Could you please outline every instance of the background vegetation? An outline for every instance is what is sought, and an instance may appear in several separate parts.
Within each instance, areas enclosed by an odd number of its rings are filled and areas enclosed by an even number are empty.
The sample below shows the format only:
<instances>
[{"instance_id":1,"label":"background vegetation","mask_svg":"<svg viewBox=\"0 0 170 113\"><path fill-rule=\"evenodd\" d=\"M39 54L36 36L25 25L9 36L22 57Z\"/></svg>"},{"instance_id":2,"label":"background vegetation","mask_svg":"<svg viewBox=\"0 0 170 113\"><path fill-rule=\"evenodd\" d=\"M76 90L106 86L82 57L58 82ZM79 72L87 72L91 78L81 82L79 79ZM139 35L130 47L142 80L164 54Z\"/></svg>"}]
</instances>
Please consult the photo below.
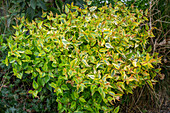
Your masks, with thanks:
<instances>
[{"instance_id":1,"label":"background vegetation","mask_svg":"<svg viewBox=\"0 0 170 113\"><path fill-rule=\"evenodd\" d=\"M151 55L154 52L159 52L162 57L162 64L158 66L162 67L162 74L157 76L158 83L154 86L155 90L150 89L147 85L141 88L136 89L133 95L124 95L124 97L119 104L123 106L120 108L120 112L148 112L152 110L152 108L157 108L153 110L159 112L160 112L167 102L169 98L169 82L170 60L169 56L170 52L169 50L170 46L169 41L169 9L169 0L135 0L127 1L129 0L124 0L124 2L127 6L131 6L132 4L136 7L140 9L144 10L148 9L149 13L148 17L150 22L148 23L149 27L156 27L154 31L155 38L151 39L148 45L152 47ZM2 62L7 54L7 51L3 51L4 48L1 48L0 53L0 99L1 97L0 104L0 112L41 112L39 111L46 112L52 112L50 111L56 112L56 102L54 98L53 99L53 94L49 92L50 95L42 96L38 99L33 99L28 93L28 89L31 87L27 78L19 80L12 75L11 70L11 66L6 67ZM0 33L4 40L9 39L7 38L15 32L12 26L19 23L17 17L22 17L24 16L30 20L37 18L41 18L42 10L48 11L47 12L51 11L55 13L61 14L64 13L64 7L66 3L74 2L78 6L83 8L84 0L0 0ZM93 0L92 5L103 6L106 2L107 4L111 3L114 4L117 0ZM48 90L43 92L42 91L42 95L47 94ZM0 48L2 46L0 40Z\"/></svg>"}]
</instances>

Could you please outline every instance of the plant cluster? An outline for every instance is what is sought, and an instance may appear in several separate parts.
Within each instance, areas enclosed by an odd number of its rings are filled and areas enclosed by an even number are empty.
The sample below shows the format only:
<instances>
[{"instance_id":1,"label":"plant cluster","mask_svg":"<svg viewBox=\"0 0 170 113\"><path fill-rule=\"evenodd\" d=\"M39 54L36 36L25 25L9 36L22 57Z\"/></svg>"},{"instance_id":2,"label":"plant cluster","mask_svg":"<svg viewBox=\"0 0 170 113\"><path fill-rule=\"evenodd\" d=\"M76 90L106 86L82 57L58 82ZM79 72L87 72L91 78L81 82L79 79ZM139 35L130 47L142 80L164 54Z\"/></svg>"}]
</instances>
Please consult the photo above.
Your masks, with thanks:
<instances>
[{"instance_id":1,"label":"plant cluster","mask_svg":"<svg viewBox=\"0 0 170 113\"><path fill-rule=\"evenodd\" d=\"M6 81L8 80L11 82L5 83L7 85L2 84L1 83L2 87L0 87L0 98L1 96L0 105L0 112L3 113L32 113L37 112L46 113L44 112L56 113L57 110L56 105L55 95L47 89L40 93L40 99L34 98L34 100L30 94L28 94L28 84L22 80L22 83L20 79L16 79L15 77L5 76L3 76L3 79L2 81ZM29 80L28 81L27 79L28 83L30 83ZM3 75L0 75L1 78L2 76Z\"/></svg>"},{"instance_id":2,"label":"plant cluster","mask_svg":"<svg viewBox=\"0 0 170 113\"><path fill-rule=\"evenodd\" d=\"M149 37L155 37L145 22L149 20L146 18L148 11L144 12L135 8L128 9L119 1L113 9L111 5L98 8L95 6L88 6L91 2L87 2L83 9L76 6L67 4L65 7L65 14L57 15L59 14L53 15L52 12L48 14L43 11L42 19L35 19L35 21L30 22L20 17L20 25L14 26L16 30L15 34L7 39L7 43L2 44L1 49L9 49L8 54L4 62L7 66L11 63L14 75L21 79L24 77L31 78L33 89L29 91L34 97L39 97L38 93L43 91L44 87L48 88L51 92L55 92L58 110L60 112L88 112L109 112L111 111L118 112L119 106L114 110L114 103L121 98L124 93L132 93L134 88L141 86L147 83L152 87L152 82L155 82L154 77L160 72L160 68L154 68L157 63L161 63L157 53L149 54L151 47L147 49L146 46ZM3 41L1 37L1 44Z\"/></svg>"}]
</instances>

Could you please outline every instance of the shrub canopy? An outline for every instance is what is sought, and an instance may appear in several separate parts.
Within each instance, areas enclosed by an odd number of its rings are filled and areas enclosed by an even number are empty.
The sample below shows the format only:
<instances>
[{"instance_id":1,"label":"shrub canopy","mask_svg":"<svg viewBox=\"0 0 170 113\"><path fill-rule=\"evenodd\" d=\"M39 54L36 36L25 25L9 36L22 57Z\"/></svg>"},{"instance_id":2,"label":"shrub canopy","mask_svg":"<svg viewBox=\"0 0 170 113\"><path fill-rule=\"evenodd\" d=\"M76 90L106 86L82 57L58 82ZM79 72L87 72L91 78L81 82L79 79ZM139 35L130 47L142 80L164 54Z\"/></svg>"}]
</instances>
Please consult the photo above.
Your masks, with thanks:
<instances>
[{"instance_id":1,"label":"shrub canopy","mask_svg":"<svg viewBox=\"0 0 170 113\"><path fill-rule=\"evenodd\" d=\"M160 68L155 68L156 63L160 63L157 52L150 56L151 47L147 48L148 38L153 36L153 35L147 24L145 24L147 12L140 11L134 8L129 9L120 2L117 3L113 9L111 6L104 6L98 9L96 6L88 7L91 2L87 2L84 10L72 4L70 5L66 5L65 10L66 14L57 15L53 15L53 12L48 14L44 12L43 13L42 19L36 19L35 21L29 22L23 18L20 18L20 25L14 26L16 33L7 40L7 47L9 48L8 55L4 61L5 65L12 64L14 75L21 79L24 75L33 80L32 81L33 89L29 91L34 97L38 97L38 92L40 92L46 87L51 91L56 92L56 100L58 103L57 107L59 112L70 112L74 111L78 112L93 112L97 113L101 111L108 112L115 110L114 112L118 112L118 107L114 110L114 102L119 99L125 93L132 93L133 89L146 83L153 87L152 83L156 74L160 72Z\"/></svg>"}]
</instances>

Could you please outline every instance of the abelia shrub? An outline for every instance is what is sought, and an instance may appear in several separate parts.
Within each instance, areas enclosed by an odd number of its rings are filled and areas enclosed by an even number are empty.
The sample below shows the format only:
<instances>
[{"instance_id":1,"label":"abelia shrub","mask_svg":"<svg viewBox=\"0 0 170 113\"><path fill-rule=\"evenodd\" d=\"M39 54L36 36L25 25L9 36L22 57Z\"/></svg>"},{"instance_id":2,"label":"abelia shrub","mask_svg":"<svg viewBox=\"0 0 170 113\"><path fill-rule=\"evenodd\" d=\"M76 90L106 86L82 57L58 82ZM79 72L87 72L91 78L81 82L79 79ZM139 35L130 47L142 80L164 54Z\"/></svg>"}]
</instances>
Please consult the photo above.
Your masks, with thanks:
<instances>
[{"instance_id":1,"label":"abelia shrub","mask_svg":"<svg viewBox=\"0 0 170 113\"><path fill-rule=\"evenodd\" d=\"M43 12L42 19L35 19L35 21L29 22L23 18L20 18L20 25L14 26L16 33L7 40L8 55L4 61L6 65L11 64L12 66L14 75L22 80L23 75L32 80L33 89L28 92L34 97L38 97L38 94L46 87L56 94L56 100L58 103L57 107L59 112L92 112L96 113L103 112L118 112L119 107L115 108L114 103L121 98L124 93L133 93L133 89L141 86L145 84L149 84L153 88L152 84L156 75L160 73L160 69L155 67L160 61L157 53L150 55L151 47L147 48L148 40L151 37L155 37L145 22L148 21L147 16L147 10L146 12L133 8L128 9L123 3L118 2L113 9L112 6L105 6L98 8L95 6L90 7L90 1L82 9L72 4L65 7L65 14L58 15L56 14Z\"/></svg>"}]
</instances>

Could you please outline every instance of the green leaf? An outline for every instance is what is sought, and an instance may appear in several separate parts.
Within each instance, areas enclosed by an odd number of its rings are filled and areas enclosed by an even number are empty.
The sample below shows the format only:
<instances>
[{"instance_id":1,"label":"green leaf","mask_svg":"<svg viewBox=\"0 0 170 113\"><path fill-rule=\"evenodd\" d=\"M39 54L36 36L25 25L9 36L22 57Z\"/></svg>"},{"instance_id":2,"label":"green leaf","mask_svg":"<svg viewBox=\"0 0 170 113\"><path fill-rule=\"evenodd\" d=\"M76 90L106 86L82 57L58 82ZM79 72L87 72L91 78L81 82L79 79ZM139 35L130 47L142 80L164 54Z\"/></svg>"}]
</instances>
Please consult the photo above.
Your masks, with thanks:
<instances>
[{"instance_id":1,"label":"green leaf","mask_svg":"<svg viewBox=\"0 0 170 113\"><path fill-rule=\"evenodd\" d=\"M57 95L59 94L63 94L63 90L62 90L58 87L56 91Z\"/></svg>"},{"instance_id":2,"label":"green leaf","mask_svg":"<svg viewBox=\"0 0 170 113\"><path fill-rule=\"evenodd\" d=\"M152 89L154 89L153 86L153 85L151 80L147 80L147 82Z\"/></svg>"},{"instance_id":3,"label":"green leaf","mask_svg":"<svg viewBox=\"0 0 170 113\"><path fill-rule=\"evenodd\" d=\"M112 113L118 113L119 111L119 106L117 106L114 110L114 112Z\"/></svg>"},{"instance_id":4,"label":"green leaf","mask_svg":"<svg viewBox=\"0 0 170 113\"><path fill-rule=\"evenodd\" d=\"M61 87L62 90L69 90L69 89L66 84L63 84Z\"/></svg>"},{"instance_id":5,"label":"green leaf","mask_svg":"<svg viewBox=\"0 0 170 113\"><path fill-rule=\"evenodd\" d=\"M22 56L17 52L14 52L15 56L20 57Z\"/></svg>"},{"instance_id":6,"label":"green leaf","mask_svg":"<svg viewBox=\"0 0 170 113\"><path fill-rule=\"evenodd\" d=\"M145 12L145 16L149 15L148 14L148 9L146 9Z\"/></svg>"},{"instance_id":7,"label":"green leaf","mask_svg":"<svg viewBox=\"0 0 170 113\"><path fill-rule=\"evenodd\" d=\"M148 52L146 56L146 61L149 61L150 57Z\"/></svg>"},{"instance_id":8,"label":"green leaf","mask_svg":"<svg viewBox=\"0 0 170 113\"><path fill-rule=\"evenodd\" d=\"M37 73L35 72L32 73L32 78L31 79L35 78L36 76L37 78Z\"/></svg>"},{"instance_id":9,"label":"green leaf","mask_svg":"<svg viewBox=\"0 0 170 113\"><path fill-rule=\"evenodd\" d=\"M110 65L109 61L106 60L108 59L104 59L104 63L108 65Z\"/></svg>"},{"instance_id":10,"label":"green leaf","mask_svg":"<svg viewBox=\"0 0 170 113\"><path fill-rule=\"evenodd\" d=\"M96 58L94 56L90 56L90 61L95 64L96 62Z\"/></svg>"},{"instance_id":11,"label":"green leaf","mask_svg":"<svg viewBox=\"0 0 170 113\"><path fill-rule=\"evenodd\" d=\"M8 58L6 56L5 63L7 67L8 65Z\"/></svg>"},{"instance_id":12,"label":"green leaf","mask_svg":"<svg viewBox=\"0 0 170 113\"><path fill-rule=\"evenodd\" d=\"M65 13L69 14L67 13L69 13L69 9L67 5L65 5Z\"/></svg>"},{"instance_id":13,"label":"green leaf","mask_svg":"<svg viewBox=\"0 0 170 113\"><path fill-rule=\"evenodd\" d=\"M147 50L147 52L151 52L152 48L152 46L149 46Z\"/></svg>"},{"instance_id":14,"label":"green leaf","mask_svg":"<svg viewBox=\"0 0 170 113\"><path fill-rule=\"evenodd\" d=\"M95 6L93 6L89 8L90 12L92 12L96 10L98 8Z\"/></svg>"},{"instance_id":15,"label":"green leaf","mask_svg":"<svg viewBox=\"0 0 170 113\"><path fill-rule=\"evenodd\" d=\"M54 76L52 72L48 72L50 73L48 75L53 78L54 78Z\"/></svg>"},{"instance_id":16,"label":"green leaf","mask_svg":"<svg viewBox=\"0 0 170 113\"><path fill-rule=\"evenodd\" d=\"M109 49L102 48L98 51L103 52L109 51L107 50Z\"/></svg>"},{"instance_id":17,"label":"green leaf","mask_svg":"<svg viewBox=\"0 0 170 113\"><path fill-rule=\"evenodd\" d=\"M96 85L92 85L91 84L90 89L92 93L92 97L95 92L95 89L98 87Z\"/></svg>"},{"instance_id":18,"label":"green leaf","mask_svg":"<svg viewBox=\"0 0 170 113\"><path fill-rule=\"evenodd\" d=\"M71 95L72 99L75 100L79 98L79 96L77 92L75 90Z\"/></svg>"},{"instance_id":19,"label":"green leaf","mask_svg":"<svg viewBox=\"0 0 170 113\"><path fill-rule=\"evenodd\" d=\"M61 110L62 109L62 105L59 101L58 103L58 110Z\"/></svg>"},{"instance_id":20,"label":"green leaf","mask_svg":"<svg viewBox=\"0 0 170 113\"><path fill-rule=\"evenodd\" d=\"M88 78L89 76L92 80L93 79L96 77L94 75L88 75Z\"/></svg>"},{"instance_id":21,"label":"green leaf","mask_svg":"<svg viewBox=\"0 0 170 113\"><path fill-rule=\"evenodd\" d=\"M27 7L26 14L26 15L29 19L30 22L34 17L35 15L35 10L31 7L29 7L28 9Z\"/></svg>"},{"instance_id":22,"label":"green leaf","mask_svg":"<svg viewBox=\"0 0 170 113\"><path fill-rule=\"evenodd\" d=\"M20 79L22 79L23 75L23 73L17 73L17 75L16 76Z\"/></svg>"},{"instance_id":23,"label":"green leaf","mask_svg":"<svg viewBox=\"0 0 170 113\"><path fill-rule=\"evenodd\" d=\"M81 111L74 111L74 113L84 113Z\"/></svg>"},{"instance_id":24,"label":"green leaf","mask_svg":"<svg viewBox=\"0 0 170 113\"><path fill-rule=\"evenodd\" d=\"M39 86L43 86L43 88L45 84L44 80L39 77L38 77L37 81L39 85Z\"/></svg>"},{"instance_id":25,"label":"green leaf","mask_svg":"<svg viewBox=\"0 0 170 113\"><path fill-rule=\"evenodd\" d=\"M109 43L107 43L105 44L106 48L113 48L113 46Z\"/></svg>"},{"instance_id":26,"label":"green leaf","mask_svg":"<svg viewBox=\"0 0 170 113\"><path fill-rule=\"evenodd\" d=\"M115 95L115 93L111 91L109 91L109 94L114 97Z\"/></svg>"},{"instance_id":27,"label":"green leaf","mask_svg":"<svg viewBox=\"0 0 170 113\"><path fill-rule=\"evenodd\" d=\"M33 84L32 84L34 89L38 89L38 85L36 81L34 80L33 79Z\"/></svg>"},{"instance_id":28,"label":"green leaf","mask_svg":"<svg viewBox=\"0 0 170 113\"><path fill-rule=\"evenodd\" d=\"M100 87L99 86L98 91L102 97L103 98L105 98L105 92L104 92L102 87Z\"/></svg>"},{"instance_id":29,"label":"green leaf","mask_svg":"<svg viewBox=\"0 0 170 113\"><path fill-rule=\"evenodd\" d=\"M84 84L90 84L92 83L88 80L83 81Z\"/></svg>"},{"instance_id":30,"label":"green leaf","mask_svg":"<svg viewBox=\"0 0 170 113\"><path fill-rule=\"evenodd\" d=\"M57 65L54 61L52 64L52 67L57 67Z\"/></svg>"},{"instance_id":31,"label":"green leaf","mask_svg":"<svg viewBox=\"0 0 170 113\"><path fill-rule=\"evenodd\" d=\"M29 90L28 94L29 93L33 95L33 97L37 97L38 91L36 90L32 91L34 90Z\"/></svg>"},{"instance_id":32,"label":"green leaf","mask_svg":"<svg viewBox=\"0 0 170 113\"><path fill-rule=\"evenodd\" d=\"M25 50L26 55L27 54L30 54L31 56L32 52L31 50Z\"/></svg>"},{"instance_id":33,"label":"green leaf","mask_svg":"<svg viewBox=\"0 0 170 113\"><path fill-rule=\"evenodd\" d=\"M70 67L73 68L74 68L74 67L77 63L78 61L76 57L75 59L70 62Z\"/></svg>"},{"instance_id":34,"label":"green leaf","mask_svg":"<svg viewBox=\"0 0 170 113\"><path fill-rule=\"evenodd\" d=\"M47 10L47 8L45 4L42 0L38 0L37 3L37 5L43 9L43 10Z\"/></svg>"},{"instance_id":35,"label":"green leaf","mask_svg":"<svg viewBox=\"0 0 170 113\"><path fill-rule=\"evenodd\" d=\"M12 46L10 42L8 42L8 45L11 50Z\"/></svg>"},{"instance_id":36,"label":"green leaf","mask_svg":"<svg viewBox=\"0 0 170 113\"><path fill-rule=\"evenodd\" d=\"M71 43L67 41L68 40L62 39L63 44L66 45Z\"/></svg>"},{"instance_id":37,"label":"green leaf","mask_svg":"<svg viewBox=\"0 0 170 113\"><path fill-rule=\"evenodd\" d=\"M74 44L77 46L81 45L83 42L82 41L78 41Z\"/></svg>"},{"instance_id":38,"label":"green leaf","mask_svg":"<svg viewBox=\"0 0 170 113\"><path fill-rule=\"evenodd\" d=\"M76 102L74 101L71 102L71 107L69 108L74 109L76 108Z\"/></svg>"},{"instance_id":39,"label":"green leaf","mask_svg":"<svg viewBox=\"0 0 170 113\"><path fill-rule=\"evenodd\" d=\"M112 103L112 101L115 99L111 96L109 96L108 95L107 100Z\"/></svg>"},{"instance_id":40,"label":"green leaf","mask_svg":"<svg viewBox=\"0 0 170 113\"><path fill-rule=\"evenodd\" d=\"M36 0L30 0L30 4L33 9L35 10L36 6Z\"/></svg>"},{"instance_id":41,"label":"green leaf","mask_svg":"<svg viewBox=\"0 0 170 113\"><path fill-rule=\"evenodd\" d=\"M153 70L157 73L159 73L161 70L161 68L160 68Z\"/></svg>"},{"instance_id":42,"label":"green leaf","mask_svg":"<svg viewBox=\"0 0 170 113\"><path fill-rule=\"evenodd\" d=\"M55 83L52 82L50 85L51 87L56 88L57 87Z\"/></svg>"},{"instance_id":43,"label":"green leaf","mask_svg":"<svg viewBox=\"0 0 170 113\"><path fill-rule=\"evenodd\" d=\"M102 106L102 108L105 112L107 109L107 107L106 106Z\"/></svg>"},{"instance_id":44,"label":"green leaf","mask_svg":"<svg viewBox=\"0 0 170 113\"><path fill-rule=\"evenodd\" d=\"M83 14L87 14L88 12L88 10L84 9L82 9Z\"/></svg>"},{"instance_id":45,"label":"green leaf","mask_svg":"<svg viewBox=\"0 0 170 113\"><path fill-rule=\"evenodd\" d=\"M79 100L84 103L85 102L87 101L82 97L80 97Z\"/></svg>"},{"instance_id":46,"label":"green leaf","mask_svg":"<svg viewBox=\"0 0 170 113\"><path fill-rule=\"evenodd\" d=\"M79 88L78 89L78 93L85 91L84 90L85 85L82 83L81 83Z\"/></svg>"},{"instance_id":47,"label":"green leaf","mask_svg":"<svg viewBox=\"0 0 170 113\"><path fill-rule=\"evenodd\" d=\"M48 70L48 65L47 67L48 62L46 62L43 67L42 66L43 71L47 72Z\"/></svg>"},{"instance_id":48,"label":"green leaf","mask_svg":"<svg viewBox=\"0 0 170 113\"><path fill-rule=\"evenodd\" d=\"M116 69L119 69L120 67L118 64L112 63Z\"/></svg>"},{"instance_id":49,"label":"green leaf","mask_svg":"<svg viewBox=\"0 0 170 113\"><path fill-rule=\"evenodd\" d=\"M91 5L92 1L87 1L87 5Z\"/></svg>"},{"instance_id":50,"label":"green leaf","mask_svg":"<svg viewBox=\"0 0 170 113\"><path fill-rule=\"evenodd\" d=\"M84 58L82 61L83 63L86 67L90 67L90 66Z\"/></svg>"},{"instance_id":51,"label":"green leaf","mask_svg":"<svg viewBox=\"0 0 170 113\"><path fill-rule=\"evenodd\" d=\"M1 34L0 36L0 44L4 43L3 42L3 38Z\"/></svg>"},{"instance_id":52,"label":"green leaf","mask_svg":"<svg viewBox=\"0 0 170 113\"><path fill-rule=\"evenodd\" d=\"M110 30L104 30L103 34L104 33L106 33L106 34L110 33Z\"/></svg>"},{"instance_id":53,"label":"green leaf","mask_svg":"<svg viewBox=\"0 0 170 113\"><path fill-rule=\"evenodd\" d=\"M40 74L40 78L44 77L46 74L47 73L43 72Z\"/></svg>"},{"instance_id":54,"label":"green leaf","mask_svg":"<svg viewBox=\"0 0 170 113\"><path fill-rule=\"evenodd\" d=\"M69 70L68 73L70 79L74 74L72 70Z\"/></svg>"},{"instance_id":55,"label":"green leaf","mask_svg":"<svg viewBox=\"0 0 170 113\"><path fill-rule=\"evenodd\" d=\"M48 75L44 77L45 84L46 82L47 84L50 79L50 75L49 77Z\"/></svg>"}]
</instances>

